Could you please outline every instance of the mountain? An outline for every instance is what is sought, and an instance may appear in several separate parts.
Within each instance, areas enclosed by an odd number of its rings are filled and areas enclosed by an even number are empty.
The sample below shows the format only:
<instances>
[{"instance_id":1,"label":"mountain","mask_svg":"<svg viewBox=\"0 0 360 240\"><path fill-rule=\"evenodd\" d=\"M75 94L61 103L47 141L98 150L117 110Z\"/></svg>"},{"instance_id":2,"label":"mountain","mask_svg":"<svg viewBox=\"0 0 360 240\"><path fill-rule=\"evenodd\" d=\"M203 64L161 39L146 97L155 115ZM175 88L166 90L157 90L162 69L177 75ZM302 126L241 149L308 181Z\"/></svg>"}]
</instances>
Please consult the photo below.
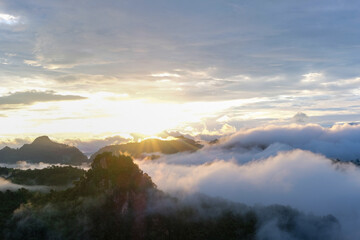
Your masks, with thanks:
<instances>
[{"instance_id":1,"label":"mountain","mask_svg":"<svg viewBox=\"0 0 360 240\"><path fill-rule=\"evenodd\" d=\"M257 239L326 239L331 240L342 239L339 222L331 215L319 217L312 215L307 215L289 207L275 205L267 207L249 207L243 204L230 202L216 198L197 195L182 199L167 195L159 190L148 175L140 170L131 157L122 155L114 156L110 153L103 153L96 156L90 168L74 186L63 191L52 191L42 194L35 194L29 197L27 191L17 192L15 196L9 192L3 194L3 198L6 203L11 203L11 197L18 199L17 204L24 203L23 198L27 198L29 202L18 209L11 216L6 212L8 221L3 222L4 227L0 228L0 238L9 239L89 239L131 239L135 240L180 239L214 240L223 239L231 240L240 239L248 240ZM7 209L13 209L12 205Z\"/></svg>"},{"instance_id":2,"label":"mountain","mask_svg":"<svg viewBox=\"0 0 360 240\"><path fill-rule=\"evenodd\" d=\"M83 163L88 161L87 157L78 149L76 147L72 147L65 144L62 144L51 141L48 136L42 136L37 138L30 144L26 144L18 149L14 149L6 147L0 150L0 163L15 163L18 161L25 161L31 163L37 163L41 162L53 164L66 164L79 165Z\"/></svg>"},{"instance_id":3,"label":"mountain","mask_svg":"<svg viewBox=\"0 0 360 240\"><path fill-rule=\"evenodd\" d=\"M113 154L126 153L131 155L136 158L140 156L145 153L153 153L174 154L180 152L190 151L191 152L196 151L204 146L191 139L183 137L178 137L177 139L173 140L148 139L140 142L136 142L116 145L112 145L104 147L99 150L91 156L90 160L94 160L97 155L106 152L112 152Z\"/></svg>"}]
</instances>

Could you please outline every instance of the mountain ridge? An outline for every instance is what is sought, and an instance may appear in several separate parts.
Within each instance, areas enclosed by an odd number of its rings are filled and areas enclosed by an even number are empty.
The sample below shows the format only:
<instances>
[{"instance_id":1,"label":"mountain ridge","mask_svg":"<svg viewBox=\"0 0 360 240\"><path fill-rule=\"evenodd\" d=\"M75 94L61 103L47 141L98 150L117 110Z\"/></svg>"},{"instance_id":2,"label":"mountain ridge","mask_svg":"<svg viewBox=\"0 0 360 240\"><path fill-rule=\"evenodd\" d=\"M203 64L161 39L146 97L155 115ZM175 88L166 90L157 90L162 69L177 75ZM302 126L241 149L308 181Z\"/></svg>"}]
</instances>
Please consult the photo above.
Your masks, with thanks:
<instances>
[{"instance_id":1,"label":"mountain ridge","mask_svg":"<svg viewBox=\"0 0 360 240\"><path fill-rule=\"evenodd\" d=\"M54 164L65 164L80 165L85 162L88 162L88 158L78 149L75 147L64 144L58 143L53 141L47 136L41 136L36 138L33 142L29 144L25 144L21 147L17 149L11 148L7 146L0 150L0 163L15 163L19 161L25 161L31 163L41 163L39 162Z\"/></svg>"},{"instance_id":2,"label":"mountain ridge","mask_svg":"<svg viewBox=\"0 0 360 240\"><path fill-rule=\"evenodd\" d=\"M114 154L125 153L129 154L136 158L141 156L142 154L153 153L173 154L186 151L193 152L203 147L204 146L195 141L191 139L181 136L176 139L172 140L164 140L153 138L144 140L140 142L132 142L123 144L111 145L106 146L99 149L98 151L91 155L90 160L94 160L97 155L106 152L110 152Z\"/></svg>"}]
</instances>

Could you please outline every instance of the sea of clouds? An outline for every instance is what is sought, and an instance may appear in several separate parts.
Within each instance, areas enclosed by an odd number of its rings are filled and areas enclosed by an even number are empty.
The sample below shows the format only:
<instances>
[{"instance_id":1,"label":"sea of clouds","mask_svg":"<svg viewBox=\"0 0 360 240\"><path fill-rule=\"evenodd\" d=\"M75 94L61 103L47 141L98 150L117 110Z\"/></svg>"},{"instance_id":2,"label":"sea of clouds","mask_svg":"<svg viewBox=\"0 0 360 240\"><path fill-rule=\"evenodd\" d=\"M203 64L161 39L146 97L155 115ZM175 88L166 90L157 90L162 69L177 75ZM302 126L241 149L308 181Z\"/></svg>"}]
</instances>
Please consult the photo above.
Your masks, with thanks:
<instances>
[{"instance_id":1,"label":"sea of clouds","mask_svg":"<svg viewBox=\"0 0 360 240\"><path fill-rule=\"evenodd\" d=\"M142 170L150 175L159 188L167 192L175 193L180 192L190 194L201 193L251 205L269 205L276 204L289 205L307 213L322 215L332 214L339 220L346 236L350 239L354 239L359 236L360 212L358 205L360 201L360 167L348 161L360 159L360 126L346 125L337 125L327 129L317 125L308 125L304 126L295 125L291 126L273 126L240 131L224 138L220 138L217 144L210 144L195 153L180 153L172 155L162 155L160 159L153 161L138 160L137 162ZM343 162L333 161L337 158Z\"/></svg>"}]
</instances>

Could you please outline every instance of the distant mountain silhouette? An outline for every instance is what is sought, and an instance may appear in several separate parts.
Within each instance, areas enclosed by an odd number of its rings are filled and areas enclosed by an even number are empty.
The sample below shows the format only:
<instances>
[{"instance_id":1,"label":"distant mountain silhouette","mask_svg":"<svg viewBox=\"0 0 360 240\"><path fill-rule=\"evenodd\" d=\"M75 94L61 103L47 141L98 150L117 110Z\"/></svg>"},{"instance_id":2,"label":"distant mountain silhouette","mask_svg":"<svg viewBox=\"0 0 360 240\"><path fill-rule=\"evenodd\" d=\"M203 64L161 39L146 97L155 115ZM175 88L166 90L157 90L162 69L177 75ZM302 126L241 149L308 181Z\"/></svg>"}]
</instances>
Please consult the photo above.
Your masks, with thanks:
<instances>
[{"instance_id":1,"label":"distant mountain silhouette","mask_svg":"<svg viewBox=\"0 0 360 240\"><path fill-rule=\"evenodd\" d=\"M26 144L18 149L14 149L6 147L0 150L0 163L15 163L18 161L25 161L31 163L37 163L41 162L53 164L59 163L62 164L66 164L79 165L84 162L88 161L87 157L78 149L76 147L72 147L65 144L62 144L51 141L48 136L42 136L37 138L30 144Z\"/></svg>"},{"instance_id":2,"label":"distant mountain silhouette","mask_svg":"<svg viewBox=\"0 0 360 240\"><path fill-rule=\"evenodd\" d=\"M143 141L134 143L130 143L115 145L110 145L102 148L95 153L91 156L90 160L94 160L97 155L106 152L110 152L114 154L127 153L131 155L135 158L140 156L145 153L153 153L174 154L180 152L190 151L191 152L195 151L203 147L202 145L191 139L186 138L182 136L174 140L147 139Z\"/></svg>"}]
</instances>

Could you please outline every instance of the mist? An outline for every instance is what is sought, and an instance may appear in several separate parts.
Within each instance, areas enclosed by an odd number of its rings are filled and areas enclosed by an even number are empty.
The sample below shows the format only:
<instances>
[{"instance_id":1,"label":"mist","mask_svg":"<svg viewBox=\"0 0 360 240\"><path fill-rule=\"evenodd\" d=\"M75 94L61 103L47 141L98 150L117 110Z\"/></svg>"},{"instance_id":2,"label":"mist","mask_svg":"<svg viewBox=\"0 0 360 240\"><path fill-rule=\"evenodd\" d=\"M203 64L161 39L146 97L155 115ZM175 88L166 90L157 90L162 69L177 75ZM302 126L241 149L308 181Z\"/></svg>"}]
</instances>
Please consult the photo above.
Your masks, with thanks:
<instances>
[{"instance_id":1,"label":"mist","mask_svg":"<svg viewBox=\"0 0 360 240\"><path fill-rule=\"evenodd\" d=\"M33 186L21 185L13 183L10 181L9 181L2 177L0 177L0 191L7 191L5 190L15 191L19 189L24 188L31 191L49 191L50 189L51 188L47 186L43 186L37 185Z\"/></svg>"},{"instance_id":2,"label":"mist","mask_svg":"<svg viewBox=\"0 0 360 240\"><path fill-rule=\"evenodd\" d=\"M19 161L14 164L0 163L0 167L4 167L18 169L24 170L33 169L42 169L47 168L51 166L58 166L60 167L69 166L69 164L52 164L40 162L38 163L31 163L24 161ZM87 170L90 168L90 165L86 163L81 164L83 165L71 165L71 166Z\"/></svg>"}]
</instances>

